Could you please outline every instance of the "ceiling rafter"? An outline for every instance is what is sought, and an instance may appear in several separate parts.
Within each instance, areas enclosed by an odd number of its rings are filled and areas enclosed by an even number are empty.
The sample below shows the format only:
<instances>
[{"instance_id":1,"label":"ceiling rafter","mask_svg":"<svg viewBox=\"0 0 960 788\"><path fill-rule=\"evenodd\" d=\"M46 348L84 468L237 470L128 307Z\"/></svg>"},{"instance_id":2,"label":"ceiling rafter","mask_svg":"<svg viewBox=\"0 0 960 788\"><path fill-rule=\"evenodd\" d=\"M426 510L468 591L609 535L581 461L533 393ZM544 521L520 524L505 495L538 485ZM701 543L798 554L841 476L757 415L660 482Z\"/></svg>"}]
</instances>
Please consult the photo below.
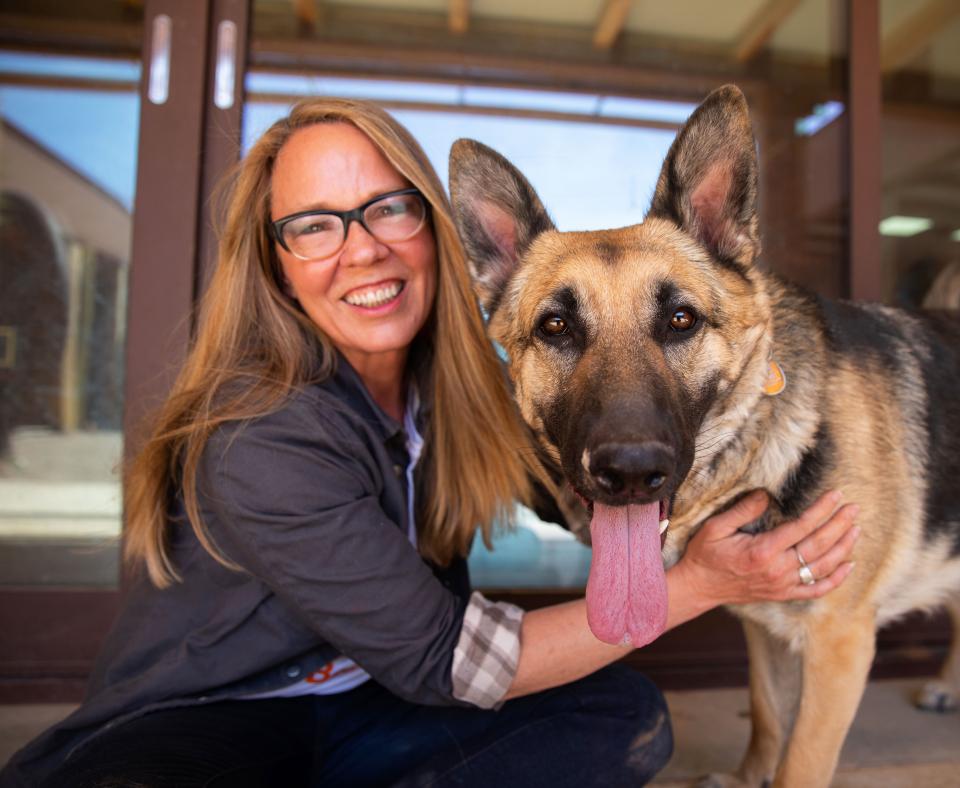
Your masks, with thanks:
<instances>
[{"instance_id":1,"label":"ceiling rafter","mask_svg":"<svg viewBox=\"0 0 960 788\"><path fill-rule=\"evenodd\" d=\"M606 0L595 27L593 35L593 46L599 49L609 49L623 30L632 4L632 0Z\"/></svg>"},{"instance_id":2,"label":"ceiling rafter","mask_svg":"<svg viewBox=\"0 0 960 788\"><path fill-rule=\"evenodd\" d=\"M767 0L756 12L743 28L733 47L734 59L741 63L751 60L768 42L782 24L793 12L799 4L801 0Z\"/></svg>"},{"instance_id":3,"label":"ceiling rafter","mask_svg":"<svg viewBox=\"0 0 960 788\"><path fill-rule=\"evenodd\" d=\"M881 45L881 71L886 74L901 68L920 54L929 46L931 39L960 13L960 3L955 0L930 0L922 5L902 23L883 38Z\"/></svg>"},{"instance_id":4,"label":"ceiling rafter","mask_svg":"<svg viewBox=\"0 0 960 788\"><path fill-rule=\"evenodd\" d=\"M451 33L458 35L462 35L466 33L469 27L470 13L470 0L448 0L448 28Z\"/></svg>"}]
</instances>

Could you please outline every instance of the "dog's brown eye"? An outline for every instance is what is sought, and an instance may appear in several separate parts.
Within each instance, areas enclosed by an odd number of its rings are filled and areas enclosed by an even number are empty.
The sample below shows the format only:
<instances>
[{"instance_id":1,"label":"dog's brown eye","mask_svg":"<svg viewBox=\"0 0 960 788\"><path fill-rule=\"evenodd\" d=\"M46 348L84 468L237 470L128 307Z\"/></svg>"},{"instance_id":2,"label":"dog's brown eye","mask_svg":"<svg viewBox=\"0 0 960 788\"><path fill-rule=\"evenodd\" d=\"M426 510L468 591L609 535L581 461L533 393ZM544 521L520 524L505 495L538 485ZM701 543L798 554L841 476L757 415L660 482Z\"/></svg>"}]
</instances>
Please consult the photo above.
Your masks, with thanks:
<instances>
[{"instance_id":1,"label":"dog's brown eye","mask_svg":"<svg viewBox=\"0 0 960 788\"><path fill-rule=\"evenodd\" d=\"M550 316L543 321L540 327L542 332L549 336L559 336L567 333L568 327L566 321L558 316Z\"/></svg>"},{"instance_id":2,"label":"dog's brown eye","mask_svg":"<svg viewBox=\"0 0 960 788\"><path fill-rule=\"evenodd\" d=\"M696 316L691 310L685 309L676 309L671 317L670 324L671 329L680 332L689 330L696 324Z\"/></svg>"}]
</instances>

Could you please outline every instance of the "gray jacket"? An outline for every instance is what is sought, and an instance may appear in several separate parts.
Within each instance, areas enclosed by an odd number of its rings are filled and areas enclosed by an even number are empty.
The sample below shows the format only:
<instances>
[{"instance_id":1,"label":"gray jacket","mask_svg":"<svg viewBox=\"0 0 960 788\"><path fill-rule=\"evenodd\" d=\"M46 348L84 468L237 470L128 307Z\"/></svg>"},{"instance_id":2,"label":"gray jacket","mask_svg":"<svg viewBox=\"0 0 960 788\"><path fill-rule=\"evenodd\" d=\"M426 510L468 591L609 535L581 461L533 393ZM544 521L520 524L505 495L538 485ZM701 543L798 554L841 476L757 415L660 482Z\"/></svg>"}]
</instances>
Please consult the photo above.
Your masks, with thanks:
<instances>
[{"instance_id":1,"label":"gray jacket","mask_svg":"<svg viewBox=\"0 0 960 788\"><path fill-rule=\"evenodd\" d=\"M375 404L353 370L342 358L336 374L293 395L279 411L243 425L221 429L205 447L198 480L203 518L219 550L245 569L241 573L218 564L197 542L178 497L171 504L172 555L184 581L160 591L142 578L134 584L98 659L83 705L73 714L18 752L0 775L0 787L34 785L102 731L152 710L230 699L277 689L300 680L339 653L349 656L394 694L417 703L463 705L452 696L451 665L469 593L466 562L460 558L444 569L428 565L407 541L406 468L408 460L402 428Z\"/></svg>"}]
</instances>

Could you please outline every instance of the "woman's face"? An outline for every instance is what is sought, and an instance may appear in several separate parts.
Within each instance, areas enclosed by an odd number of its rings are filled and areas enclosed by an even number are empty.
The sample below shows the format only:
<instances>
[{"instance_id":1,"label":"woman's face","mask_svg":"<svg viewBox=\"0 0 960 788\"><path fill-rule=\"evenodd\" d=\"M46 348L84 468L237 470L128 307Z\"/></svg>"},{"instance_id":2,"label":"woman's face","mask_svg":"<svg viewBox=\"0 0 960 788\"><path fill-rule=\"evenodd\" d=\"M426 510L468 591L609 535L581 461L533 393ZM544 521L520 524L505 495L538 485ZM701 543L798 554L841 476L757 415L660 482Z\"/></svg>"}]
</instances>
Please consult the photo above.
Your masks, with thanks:
<instances>
[{"instance_id":1,"label":"woman's face","mask_svg":"<svg viewBox=\"0 0 960 788\"><path fill-rule=\"evenodd\" d=\"M409 346L426 321L433 305L436 288L436 244L429 220L410 239L385 244L372 237L358 221L351 222L343 247L333 254L317 259L301 260L276 243L288 293L297 299L302 308L363 377L366 371L395 369L401 375ZM396 171L364 133L348 123L322 123L297 130L279 150L272 176L272 217L274 221L304 210L352 210L380 195L410 187L410 183Z\"/></svg>"}]
</instances>

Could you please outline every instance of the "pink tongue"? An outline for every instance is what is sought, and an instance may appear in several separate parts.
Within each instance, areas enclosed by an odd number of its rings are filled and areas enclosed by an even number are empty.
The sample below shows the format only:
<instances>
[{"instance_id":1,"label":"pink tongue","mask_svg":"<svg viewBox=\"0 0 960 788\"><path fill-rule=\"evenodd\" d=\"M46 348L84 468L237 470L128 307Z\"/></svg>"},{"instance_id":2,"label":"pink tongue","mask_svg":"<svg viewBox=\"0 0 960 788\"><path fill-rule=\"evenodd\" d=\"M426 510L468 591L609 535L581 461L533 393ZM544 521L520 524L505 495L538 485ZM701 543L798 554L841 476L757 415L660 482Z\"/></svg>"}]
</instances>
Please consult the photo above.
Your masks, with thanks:
<instances>
[{"instance_id":1,"label":"pink tongue","mask_svg":"<svg viewBox=\"0 0 960 788\"><path fill-rule=\"evenodd\" d=\"M659 503L613 507L595 503L591 522L592 558L586 593L588 621L591 630L598 639L613 644L630 644L637 647L647 644L659 636L665 629L667 612L667 588L661 553L659 530Z\"/></svg>"}]
</instances>

